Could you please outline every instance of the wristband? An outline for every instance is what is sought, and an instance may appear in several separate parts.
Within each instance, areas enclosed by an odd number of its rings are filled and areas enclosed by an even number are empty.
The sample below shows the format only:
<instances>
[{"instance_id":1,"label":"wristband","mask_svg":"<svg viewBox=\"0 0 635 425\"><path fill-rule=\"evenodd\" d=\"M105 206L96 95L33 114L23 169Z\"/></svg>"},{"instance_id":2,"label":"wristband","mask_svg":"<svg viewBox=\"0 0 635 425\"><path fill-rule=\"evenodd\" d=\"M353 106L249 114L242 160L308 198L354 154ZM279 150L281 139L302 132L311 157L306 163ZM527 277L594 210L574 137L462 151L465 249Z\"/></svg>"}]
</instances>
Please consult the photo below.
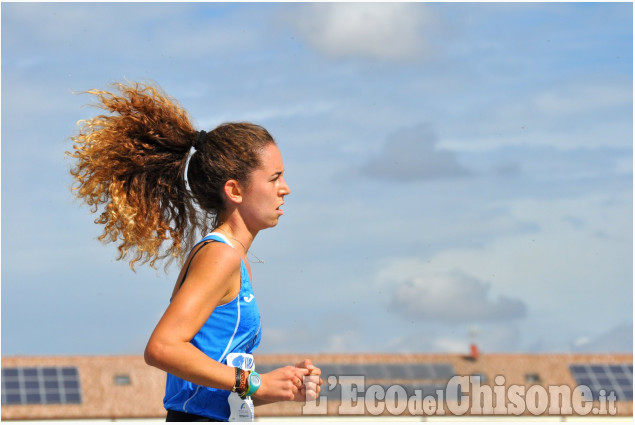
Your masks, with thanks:
<instances>
[{"instance_id":1,"label":"wristband","mask_svg":"<svg viewBox=\"0 0 635 425\"><path fill-rule=\"evenodd\" d=\"M235 384L231 391L233 392L237 392L239 390L241 381L241 369L237 367L235 367Z\"/></svg>"},{"instance_id":2,"label":"wristband","mask_svg":"<svg viewBox=\"0 0 635 425\"><path fill-rule=\"evenodd\" d=\"M248 388L248 371L240 369L241 368L236 367L236 381L234 386L231 391L239 394L239 395L247 392Z\"/></svg>"},{"instance_id":3,"label":"wristband","mask_svg":"<svg viewBox=\"0 0 635 425\"><path fill-rule=\"evenodd\" d=\"M247 380L248 384L247 388L244 393L240 394L240 397L243 398L253 395L260 387L262 382L260 375L254 371L250 371L249 375Z\"/></svg>"}]
</instances>

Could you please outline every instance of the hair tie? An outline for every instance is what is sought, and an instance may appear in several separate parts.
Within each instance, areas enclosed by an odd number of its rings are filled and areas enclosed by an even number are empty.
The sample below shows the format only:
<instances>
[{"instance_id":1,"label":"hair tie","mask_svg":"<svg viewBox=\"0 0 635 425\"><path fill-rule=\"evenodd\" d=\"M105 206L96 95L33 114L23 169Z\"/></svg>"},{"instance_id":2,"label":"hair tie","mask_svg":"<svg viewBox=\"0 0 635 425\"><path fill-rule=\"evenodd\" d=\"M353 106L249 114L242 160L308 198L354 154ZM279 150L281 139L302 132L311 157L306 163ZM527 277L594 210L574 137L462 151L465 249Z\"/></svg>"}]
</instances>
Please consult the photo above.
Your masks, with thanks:
<instances>
[{"instance_id":1,"label":"hair tie","mask_svg":"<svg viewBox=\"0 0 635 425\"><path fill-rule=\"evenodd\" d=\"M207 132L204 130L200 130L195 134L193 144L194 149L199 150L202 145L201 145L205 140Z\"/></svg>"}]
</instances>

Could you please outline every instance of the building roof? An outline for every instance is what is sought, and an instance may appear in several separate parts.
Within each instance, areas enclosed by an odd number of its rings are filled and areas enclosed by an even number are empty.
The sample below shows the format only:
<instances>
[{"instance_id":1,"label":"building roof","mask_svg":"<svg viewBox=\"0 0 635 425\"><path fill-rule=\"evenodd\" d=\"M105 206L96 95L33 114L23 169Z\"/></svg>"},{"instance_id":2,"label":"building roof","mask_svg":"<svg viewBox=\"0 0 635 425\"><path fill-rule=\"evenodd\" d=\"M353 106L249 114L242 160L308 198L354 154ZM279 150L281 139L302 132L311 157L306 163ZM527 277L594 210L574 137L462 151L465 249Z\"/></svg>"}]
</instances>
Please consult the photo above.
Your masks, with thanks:
<instances>
[{"instance_id":1,"label":"building roof","mask_svg":"<svg viewBox=\"0 0 635 425\"><path fill-rule=\"evenodd\" d=\"M420 405L414 411L409 407L401 409L389 403L389 395L407 395L409 401L415 395L420 399L443 392L442 403L436 410L425 410L424 414L457 415L461 393L454 397L448 389L448 382L462 382L457 377L479 377L476 383L491 390L479 390L480 403L486 405L504 401L493 414L530 415L535 414L579 415L586 413L574 409L570 414L566 410L555 411L535 409L536 402L523 403L522 410L518 406L519 391L525 397L531 395L536 401L549 396L546 391L549 387L564 386L571 389L573 402L580 404L581 396L573 391L583 383L594 390L595 401L587 404L591 412L613 416L607 409L611 386L619 380L624 386L619 391L613 414L617 416L632 416L632 354L480 354L475 351L469 355L449 354L328 354L305 355L289 354L255 356L257 370L265 372L278 365L293 364L307 357L324 372L321 399L309 409L302 403L285 402L256 407L258 417L278 416L309 417L306 415L389 415L397 413L405 415L422 413ZM165 418L162 402L165 385L165 373L146 365L141 356L49 356L43 357L2 357L3 379L1 420L89 419ZM31 378L31 390L7 386L12 378L5 374L14 369L22 369L20 377L26 376L24 370L28 369L40 378ZM26 405L24 391L58 392L80 393L79 399L68 396L67 403L36 396ZM370 404L362 399L372 387L375 395L385 396L385 404ZM470 408L464 414L492 414L486 407L479 409L470 398ZM355 390L355 400L343 399L350 389ZM604 395L598 392L603 382L607 385ZM13 402L6 398L14 393ZM516 404L510 399L516 395ZM497 399L502 393L505 399Z\"/></svg>"}]
</instances>

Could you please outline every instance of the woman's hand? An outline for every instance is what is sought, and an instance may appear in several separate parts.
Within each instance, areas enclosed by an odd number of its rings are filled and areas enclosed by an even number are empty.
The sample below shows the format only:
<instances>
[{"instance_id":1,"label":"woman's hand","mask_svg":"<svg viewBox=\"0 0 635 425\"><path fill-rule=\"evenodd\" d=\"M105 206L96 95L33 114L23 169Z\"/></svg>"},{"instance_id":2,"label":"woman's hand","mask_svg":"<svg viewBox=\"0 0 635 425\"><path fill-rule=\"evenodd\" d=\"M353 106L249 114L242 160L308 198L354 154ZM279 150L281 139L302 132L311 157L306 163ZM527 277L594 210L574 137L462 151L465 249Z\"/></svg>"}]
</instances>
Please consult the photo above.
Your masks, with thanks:
<instances>
[{"instance_id":1,"label":"woman's hand","mask_svg":"<svg viewBox=\"0 0 635 425\"><path fill-rule=\"evenodd\" d=\"M302 386L302 374L296 367L290 366L286 366L261 375L261 387L251 396L256 400L263 402L290 401L294 401Z\"/></svg>"},{"instance_id":2,"label":"woman's hand","mask_svg":"<svg viewBox=\"0 0 635 425\"><path fill-rule=\"evenodd\" d=\"M296 401L309 401L316 400L320 392L320 389L323 382L321 375L321 370L312 364L312 363L308 358L299 363L295 367L300 371L302 371L302 385L299 389L298 398L297 396Z\"/></svg>"},{"instance_id":3,"label":"woman's hand","mask_svg":"<svg viewBox=\"0 0 635 425\"><path fill-rule=\"evenodd\" d=\"M320 369L316 367L307 359L293 366L286 366L261 375L262 382L260 387L253 395L254 400L261 404L269 402L284 401L303 401L316 399L319 393L322 382Z\"/></svg>"}]
</instances>

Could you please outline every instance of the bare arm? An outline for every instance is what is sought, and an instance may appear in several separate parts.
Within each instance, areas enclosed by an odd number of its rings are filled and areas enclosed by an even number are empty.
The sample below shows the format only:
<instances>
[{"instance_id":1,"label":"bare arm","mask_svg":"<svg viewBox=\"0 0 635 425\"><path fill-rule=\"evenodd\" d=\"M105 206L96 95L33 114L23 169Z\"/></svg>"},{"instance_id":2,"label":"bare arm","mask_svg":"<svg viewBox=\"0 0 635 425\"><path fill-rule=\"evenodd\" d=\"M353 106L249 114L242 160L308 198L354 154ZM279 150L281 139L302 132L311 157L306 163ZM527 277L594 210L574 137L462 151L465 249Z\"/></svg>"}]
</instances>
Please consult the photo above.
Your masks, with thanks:
<instances>
[{"instance_id":1,"label":"bare arm","mask_svg":"<svg viewBox=\"0 0 635 425\"><path fill-rule=\"evenodd\" d=\"M190 342L212 313L215 307L230 301L236 297L240 289L240 258L232 248L220 243L213 243L203 247L197 255L192 259L187 278L180 289L176 291L169 306L157 325L148 342L145 352L145 360L149 364L195 384L220 389L231 390L235 383L235 369L211 359ZM265 402L295 400L302 396L302 377L308 373L308 369L288 366L262 375L262 384L253 398Z\"/></svg>"},{"instance_id":2,"label":"bare arm","mask_svg":"<svg viewBox=\"0 0 635 425\"><path fill-rule=\"evenodd\" d=\"M145 350L145 358L147 363L174 375L198 385L231 390L235 382L235 368L220 363L210 358L193 345L190 342L209 317L216 306L231 300L238 294L240 287L240 258L232 248L220 243L212 243L203 247L197 255L192 259L187 278L180 289L175 294L172 300L151 336Z\"/></svg>"}]
</instances>

